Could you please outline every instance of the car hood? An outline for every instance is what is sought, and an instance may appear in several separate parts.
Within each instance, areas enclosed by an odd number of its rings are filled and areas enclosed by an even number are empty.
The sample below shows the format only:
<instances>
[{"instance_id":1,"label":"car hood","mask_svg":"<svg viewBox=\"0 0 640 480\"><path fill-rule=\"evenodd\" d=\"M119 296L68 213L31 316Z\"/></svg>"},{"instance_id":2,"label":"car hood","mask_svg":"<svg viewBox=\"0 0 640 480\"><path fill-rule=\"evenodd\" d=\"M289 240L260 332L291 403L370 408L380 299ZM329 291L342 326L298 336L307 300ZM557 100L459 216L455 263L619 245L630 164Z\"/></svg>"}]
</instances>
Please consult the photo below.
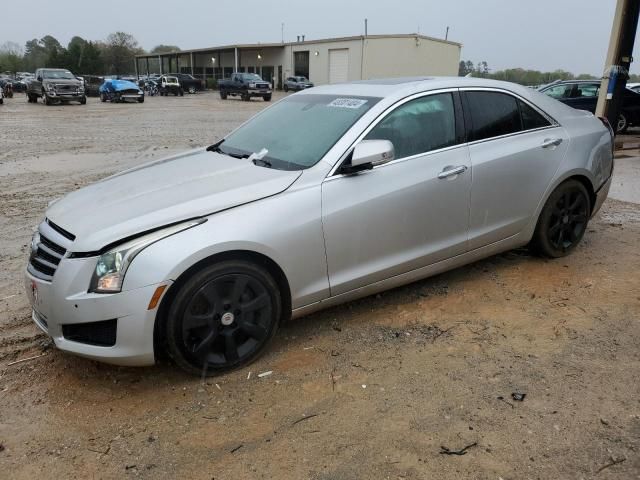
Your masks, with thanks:
<instances>
[{"instance_id":1,"label":"car hood","mask_svg":"<svg viewBox=\"0 0 640 480\"><path fill-rule=\"evenodd\" d=\"M76 236L71 250L75 252L93 252L120 240L155 228L196 217L208 215L283 192L298 179L302 171L283 171L257 166L247 159L239 159L199 149L183 154L156 161L125 171L73 192L51 205L46 215L49 220Z\"/></svg>"}]
</instances>

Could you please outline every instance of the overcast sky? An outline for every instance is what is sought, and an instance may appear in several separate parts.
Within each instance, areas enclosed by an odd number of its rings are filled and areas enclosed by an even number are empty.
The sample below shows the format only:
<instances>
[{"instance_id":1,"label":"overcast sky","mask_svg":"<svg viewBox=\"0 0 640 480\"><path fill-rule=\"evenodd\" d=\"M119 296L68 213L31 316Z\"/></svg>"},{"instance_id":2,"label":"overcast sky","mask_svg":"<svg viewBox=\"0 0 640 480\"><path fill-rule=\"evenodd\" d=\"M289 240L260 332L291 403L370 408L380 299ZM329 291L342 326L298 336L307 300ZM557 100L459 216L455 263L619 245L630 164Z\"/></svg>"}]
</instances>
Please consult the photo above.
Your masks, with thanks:
<instances>
[{"instance_id":1,"label":"overcast sky","mask_svg":"<svg viewBox=\"0 0 640 480\"><path fill-rule=\"evenodd\" d=\"M109 33L119 30L133 34L147 51L160 43L177 45L182 48L198 48L236 43L277 42L281 40L281 24L285 23L285 41L294 41L297 34L305 34L308 39L356 35L364 33L363 18L369 18L369 34L400 33L419 33L444 38L446 27L450 26L449 39L463 44L462 58L477 62L486 60L492 70L514 67L548 70L563 69L578 73L602 74L616 0L608 0L401 0L320 0L303 2L263 0L110 0L96 3L85 0L28 0L28 2L8 1L3 3L0 27L0 42L13 41L23 45L26 40L51 34L65 45L75 34L89 40L104 39ZM636 64L631 71L640 73L640 65Z\"/></svg>"}]
</instances>

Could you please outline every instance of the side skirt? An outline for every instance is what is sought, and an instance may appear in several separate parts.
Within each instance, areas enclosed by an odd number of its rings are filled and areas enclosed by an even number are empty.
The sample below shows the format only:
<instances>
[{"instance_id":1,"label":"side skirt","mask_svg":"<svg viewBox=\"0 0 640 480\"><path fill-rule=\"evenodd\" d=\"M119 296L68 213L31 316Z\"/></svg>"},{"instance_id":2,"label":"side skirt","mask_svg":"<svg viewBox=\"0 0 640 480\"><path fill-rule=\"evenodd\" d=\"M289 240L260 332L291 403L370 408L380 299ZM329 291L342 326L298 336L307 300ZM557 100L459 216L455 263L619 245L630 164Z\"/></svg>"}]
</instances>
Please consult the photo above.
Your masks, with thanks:
<instances>
[{"instance_id":1,"label":"side skirt","mask_svg":"<svg viewBox=\"0 0 640 480\"><path fill-rule=\"evenodd\" d=\"M324 309L361 298L398 287L463 266L506 251L526 245L529 240L523 240L523 234L519 233L494 243L454 257L423 267L362 287L341 294L324 300L295 309L292 313L293 320Z\"/></svg>"}]
</instances>

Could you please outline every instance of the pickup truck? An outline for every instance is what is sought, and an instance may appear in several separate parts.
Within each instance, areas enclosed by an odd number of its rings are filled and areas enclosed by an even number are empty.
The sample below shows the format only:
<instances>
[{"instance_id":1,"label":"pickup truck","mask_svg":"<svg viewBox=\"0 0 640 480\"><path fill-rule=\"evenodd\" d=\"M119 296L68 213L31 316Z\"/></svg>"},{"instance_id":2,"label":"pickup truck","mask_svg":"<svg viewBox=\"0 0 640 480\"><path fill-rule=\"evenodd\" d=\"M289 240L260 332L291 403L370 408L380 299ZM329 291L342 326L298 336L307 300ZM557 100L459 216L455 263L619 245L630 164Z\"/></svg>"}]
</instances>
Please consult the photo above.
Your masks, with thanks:
<instances>
[{"instance_id":1,"label":"pickup truck","mask_svg":"<svg viewBox=\"0 0 640 480\"><path fill-rule=\"evenodd\" d=\"M29 103L36 103L38 98L41 97L44 104L49 105L59 102L66 103L70 101L77 101L81 104L86 104L86 97L84 87L84 83L73 75L70 71L65 69L46 68L36 69L35 78L28 83L26 92Z\"/></svg>"},{"instance_id":2,"label":"pickup truck","mask_svg":"<svg viewBox=\"0 0 640 480\"><path fill-rule=\"evenodd\" d=\"M261 97L266 101L271 101L272 95L272 89L270 83L263 80L259 75L252 73L233 73L230 78L221 80L218 83L221 98L225 99L229 96L240 96L244 101L248 101L253 97Z\"/></svg>"}]
</instances>

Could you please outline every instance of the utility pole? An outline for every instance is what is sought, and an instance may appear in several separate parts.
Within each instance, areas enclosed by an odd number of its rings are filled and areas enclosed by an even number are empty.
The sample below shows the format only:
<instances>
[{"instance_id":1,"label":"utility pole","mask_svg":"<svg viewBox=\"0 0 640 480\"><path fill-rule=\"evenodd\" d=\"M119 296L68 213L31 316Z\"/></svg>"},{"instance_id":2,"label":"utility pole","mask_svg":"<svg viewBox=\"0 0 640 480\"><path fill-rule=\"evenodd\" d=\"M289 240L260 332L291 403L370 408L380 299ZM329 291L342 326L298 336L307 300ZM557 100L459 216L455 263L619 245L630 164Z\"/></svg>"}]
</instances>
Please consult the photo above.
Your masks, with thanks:
<instances>
[{"instance_id":1,"label":"utility pole","mask_svg":"<svg viewBox=\"0 0 640 480\"><path fill-rule=\"evenodd\" d=\"M281 43L284 43L284 24L285 26L284 22L282 23L281 24Z\"/></svg>"},{"instance_id":2,"label":"utility pole","mask_svg":"<svg viewBox=\"0 0 640 480\"><path fill-rule=\"evenodd\" d=\"M595 115L607 118L615 131L618 124L622 100L629 75L629 69L633 59L633 51L638 22L640 14L640 2L636 0L617 0L617 3L603 78Z\"/></svg>"}]
</instances>

